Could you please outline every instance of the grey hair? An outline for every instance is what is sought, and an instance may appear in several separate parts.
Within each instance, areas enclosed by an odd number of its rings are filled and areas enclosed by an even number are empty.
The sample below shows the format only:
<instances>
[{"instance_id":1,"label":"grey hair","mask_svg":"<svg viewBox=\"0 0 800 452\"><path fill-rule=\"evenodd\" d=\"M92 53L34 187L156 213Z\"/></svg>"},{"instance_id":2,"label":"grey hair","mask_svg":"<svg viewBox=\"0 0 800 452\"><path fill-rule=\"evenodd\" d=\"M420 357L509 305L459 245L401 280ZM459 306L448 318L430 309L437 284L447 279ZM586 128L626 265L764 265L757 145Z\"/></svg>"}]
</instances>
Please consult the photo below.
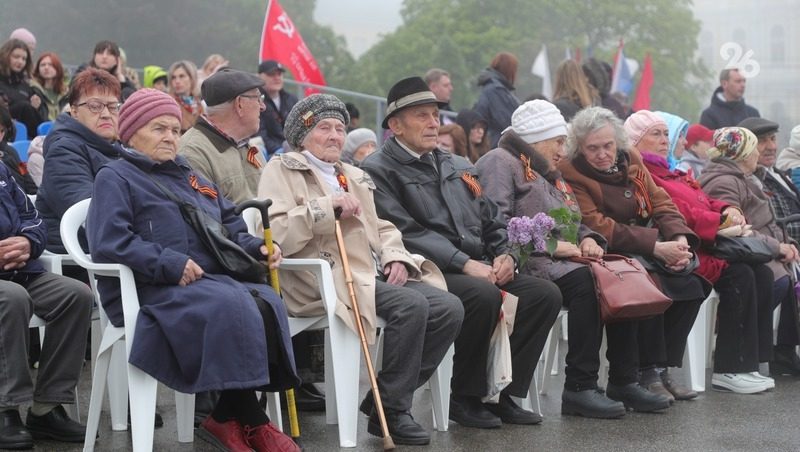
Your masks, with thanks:
<instances>
[{"instance_id":1,"label":"grey hair","mask_svg":"<svg viewBox=\"0 0 800 452\"><path fill-rule=\"evenodd\" d=\"M424 76L424 81L429 85L432 83L437 82L444 76L450 77L450 73L445 70L437 68L433 68L428 70Z\"/></svg>"},{"instance_id":2,"label":"grey hair","mask_svg":"<svg viewBox=\"0 0 800 452\"><path fill-rule=\"evenodd\" d=\"M232 109L233 102L236 98L213 106L209 106L203 102L204 110L206 115L210 117L218 116L226 113Z\"/></svg>"},{"instance_id":3,"label":"grey hair","mask_svg":"<svg viewBox=\"0 0 800 452\"><path fill-rule=\"evenodd\" d=\"M629 151L629 141L622 122L612 111L602 107L588 107L578 112L571 121L568 129L567 142L568 157L571 161L578 155L580 148L587 136L608 125L612 125L614 129L615 138L617 150Z\"/></svg>"}]
</instances>

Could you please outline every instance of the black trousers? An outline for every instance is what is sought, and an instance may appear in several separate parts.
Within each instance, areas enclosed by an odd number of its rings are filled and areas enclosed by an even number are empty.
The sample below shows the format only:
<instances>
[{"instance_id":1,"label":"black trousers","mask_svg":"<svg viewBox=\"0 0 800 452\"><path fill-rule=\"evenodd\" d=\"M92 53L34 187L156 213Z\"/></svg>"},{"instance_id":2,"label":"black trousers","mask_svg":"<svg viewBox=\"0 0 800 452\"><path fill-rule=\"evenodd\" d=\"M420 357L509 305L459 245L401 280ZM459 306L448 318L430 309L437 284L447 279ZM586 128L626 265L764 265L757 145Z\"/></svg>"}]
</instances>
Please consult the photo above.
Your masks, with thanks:
<instances>
[{"instance_id":1,"label":"black trousers","mask_svg":"<svg viewBox=\"0 0 800 452\"><path fill-rule=\"evenodd\" d=\"M749 265L741 263L732 263L723 270L720 278L714 286L719 295L718 320L718 331L714 361L714 373L734 373L751 372L757 370L759 361L766 357L768 362L772 349L772 294L773 272L765 265Z\"/></svg>"},{"instance_id":2,"label":"black trousers","mask_svg":"<svg viewBox=\"0 0 800 452\"><path fill-rule=\"evenodd\" d=\"M694 323L704 299L697 299L674 302L664 314L648 319L639 321L638 333L639 343L640 367L645 368L654 366L663 367L681 367L688 335Z\"/></svg>"},{"instance_id":3,"label":"black trousers","mask_svg":"<svg viewBox=\"0 0 800 452\"><path fill-rule=\"evenodd\" d=\"M454 394L465 396L485 396L487 392L486 370L490 338L497 323L502 301L501 289L518 297L519 301L516 313L513 333L510 337L512 358L513 382L502 391L510 396L525 397L548 334L558 314L562 303L561 294L557 286L548 280L526 275L516 275L514 280L499 288L490 282L462 274L445 273L445 277L449 291L458 297L462 302L465 314L460 333L455 341L455 352L451 389Z\"/></svg>"},{"instance_id":4,"label":"black trousers","mask_svg":"<svg viewBox=\"0 0 800 452\"><path fill-rule=\"evenodd\" d=\"M798 338L797 320L794 313L795 311L792 305L794 299L788 291L795 289L790 287L790 280L788 276L785 276L774 282L773 297L774 300L773 309L780 305L781 307L776 344L786 346L795 346L800 344L800 338Z\"/></svg>"},{"instance_id":5,"label":"black trousers","mask_svg":"<svg viewBox=\"0 0 800 452\"><path fill-rule=\"evenodd\" d=\"M602 342L603 323L600 318L599 309L591 270L587 267L581 267L554 281L561 291L564 306L569 309L568 322L568 351L566 357L565 390L577 391L596 388L600 363L599 352ZM636 339L636 322L622 322L606 325L608 347L607 356L610 364L609 379L612 384L625 384L637 381L638 363L638 355Z\"/></svg>"}]
</instances>

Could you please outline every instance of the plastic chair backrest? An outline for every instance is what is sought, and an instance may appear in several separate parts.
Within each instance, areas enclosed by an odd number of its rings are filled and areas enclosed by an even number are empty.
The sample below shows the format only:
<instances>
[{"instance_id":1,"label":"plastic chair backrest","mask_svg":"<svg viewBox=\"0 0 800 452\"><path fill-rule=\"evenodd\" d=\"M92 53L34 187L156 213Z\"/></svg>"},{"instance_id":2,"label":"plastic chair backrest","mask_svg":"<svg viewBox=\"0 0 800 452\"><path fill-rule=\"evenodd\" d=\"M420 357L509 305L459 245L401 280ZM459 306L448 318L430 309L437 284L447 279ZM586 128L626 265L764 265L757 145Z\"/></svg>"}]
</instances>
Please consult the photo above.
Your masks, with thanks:
<instances>
[{"instance_id":1,"label":"plastic chair backrest","mask_svg":"<svg viewBox=\"0 0 800 452\"><path fill-rule=\"evenodd\" d=\"M45 121L40 124L37 128L37 136L43 136L48 134L53 124L53 121Z\"/></svg>"},{"instance_id":2,"label":"plastic chair backrest","mask_svg":"<svg viewBox=\"0 0 800 452\"><path fill-rule=\"evenodd\" d=\"M18 154L21 162L27 162L28 158L28 150L32 141L25 139L23 140L15 141L11 144L14 147Z\"/></svg>"},{"instance_id":3,"label":"plastic chair backrest","mask_svg":"<svg viewBox=\"0 0 800 452\"><path fill-rule=\"evenodd\" d=\"M23 140L27 140L28 138L27 128L24 123L14 120L14 124L16 131L15 138L11 141Z\"/></svg>"}]
</instances>

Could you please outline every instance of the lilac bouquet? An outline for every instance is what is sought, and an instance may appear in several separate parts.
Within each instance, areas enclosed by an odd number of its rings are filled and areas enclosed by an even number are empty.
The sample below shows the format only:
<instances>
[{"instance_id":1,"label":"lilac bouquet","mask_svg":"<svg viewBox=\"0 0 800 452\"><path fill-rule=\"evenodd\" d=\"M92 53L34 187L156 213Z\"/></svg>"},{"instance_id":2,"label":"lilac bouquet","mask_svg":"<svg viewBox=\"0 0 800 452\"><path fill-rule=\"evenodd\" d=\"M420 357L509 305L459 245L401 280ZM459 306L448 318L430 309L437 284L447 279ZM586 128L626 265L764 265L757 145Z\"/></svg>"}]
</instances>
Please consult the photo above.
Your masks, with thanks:
<instances>
[{"instance_id":1,"label":"lilac bouquet","mask_svg":"<svg viewBox=\"0 0 800 452\"><path fill-rule=\"evenodd\" d=\"M524 267L529 256L535 252L553 255L560 240L576 243L578 228L577 224L580 220L580 214L574 213L565 208L558 208L546 213L540 212L531 217L524 216L520 217L512 217L508 222L507 227L508 239L512 246L520 251L520 268Z\"/></svg>"}]
</instances>

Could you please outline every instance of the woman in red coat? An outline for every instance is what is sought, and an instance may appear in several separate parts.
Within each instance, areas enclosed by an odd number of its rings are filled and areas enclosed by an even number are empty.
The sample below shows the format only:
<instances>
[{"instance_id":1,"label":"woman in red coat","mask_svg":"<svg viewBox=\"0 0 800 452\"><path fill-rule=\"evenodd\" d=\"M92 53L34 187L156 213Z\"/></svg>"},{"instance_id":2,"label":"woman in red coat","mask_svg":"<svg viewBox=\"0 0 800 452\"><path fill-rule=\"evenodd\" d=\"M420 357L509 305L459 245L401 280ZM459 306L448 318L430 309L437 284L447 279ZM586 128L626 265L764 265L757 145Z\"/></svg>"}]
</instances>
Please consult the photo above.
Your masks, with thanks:
<instances>
[{"instance_id":1,"label":"woman in red coat","mask_svg":"<svg viewBox=\"0 0 800 452\"><path fill-rule=\"evenodd\" d=\"M713 389L743 393L757 393L774 387L774 380L758 373L758 362L769 362L772 345L772 289L773 273L767 265L727 262L711 255L709 251L714 245L720 231L741 231L746 222L741 209L705 195L696 180L680 170L670 170L666 159L669 152L668 125L659 114L644 110L632 114L624 124L632 145L641 153L643 161L656 184L667 192L689 226L702 241L697 253L701 264L695 272L712 282L719 295L719 324L712 382ZM777 256L779 249L774 249Z\"/></svg>"}]
</instances>

